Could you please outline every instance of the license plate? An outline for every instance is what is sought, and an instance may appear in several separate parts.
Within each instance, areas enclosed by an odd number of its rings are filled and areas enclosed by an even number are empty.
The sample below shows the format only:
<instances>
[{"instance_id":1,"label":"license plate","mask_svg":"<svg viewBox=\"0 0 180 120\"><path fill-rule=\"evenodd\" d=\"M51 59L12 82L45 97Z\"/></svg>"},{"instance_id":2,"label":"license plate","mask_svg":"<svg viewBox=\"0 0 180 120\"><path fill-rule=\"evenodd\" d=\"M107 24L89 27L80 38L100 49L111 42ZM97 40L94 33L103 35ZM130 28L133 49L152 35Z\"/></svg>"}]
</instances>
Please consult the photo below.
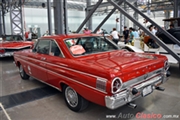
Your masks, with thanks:
<instances>
[{"instance_id":1,"label":"license plate","mask_svg":"<svg viewBox=\"0 0 180 120\"><path fill-rule=\"evenodd\" d=\"M142 91L142 96L144 97L152 93L153 91L152 86L149 86L145 87Z\"/></svg>"}]
</instances>

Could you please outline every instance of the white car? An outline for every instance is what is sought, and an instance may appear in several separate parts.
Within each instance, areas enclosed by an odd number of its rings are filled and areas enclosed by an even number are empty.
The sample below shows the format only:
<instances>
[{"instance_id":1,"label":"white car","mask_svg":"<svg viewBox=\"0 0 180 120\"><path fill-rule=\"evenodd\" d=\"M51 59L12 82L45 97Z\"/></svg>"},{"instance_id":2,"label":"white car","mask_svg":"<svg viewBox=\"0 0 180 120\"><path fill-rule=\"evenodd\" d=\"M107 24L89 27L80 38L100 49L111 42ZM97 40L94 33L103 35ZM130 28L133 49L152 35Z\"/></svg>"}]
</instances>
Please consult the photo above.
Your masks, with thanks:
<instances>
[{"instance_id":1,"label":"white car","mask_svg":"<svg viewBox=\"0 0 180 120\"><path fill-rule=\"evenodd\" d=\"M124 44L124 42L119 42L118 45L120 48L133 52L141 52L139 53L145 52L158 54L165 55L168 59L169 63L176 64L178 64L178 62L172 55L168 54L169 53L160 46L159 48L151 48L149 47L145 44L143 44L143 48L140 44L140 40L136 39L135 41L134 39L134 46L130 45ZM180 55L180 46L179 46L176 44L166 44L168 47L176 53Z\"/></svg>"}]
</instances>

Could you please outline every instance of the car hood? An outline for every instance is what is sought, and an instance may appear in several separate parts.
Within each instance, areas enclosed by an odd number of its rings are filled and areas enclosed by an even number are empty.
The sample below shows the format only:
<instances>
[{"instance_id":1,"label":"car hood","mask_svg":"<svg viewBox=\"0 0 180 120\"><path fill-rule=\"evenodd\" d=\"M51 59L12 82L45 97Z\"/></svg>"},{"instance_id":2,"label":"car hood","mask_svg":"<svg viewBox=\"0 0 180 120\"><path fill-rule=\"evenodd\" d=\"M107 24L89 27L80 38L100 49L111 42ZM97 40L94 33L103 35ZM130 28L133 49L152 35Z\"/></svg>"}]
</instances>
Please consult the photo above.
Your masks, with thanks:
<instances>
[{"instance_id":1,"label":"car hood","mask_svg":"<svg viewBox=\"0 0 180 120\"><path fill-rule=\"evenodd\" d=\"M158 55L147 54L143 53L144 54L138 53L129 52L125 51L122 51L118 50L120 51L104 53L95 55L90 55L92 56L85 57L81 59L84 62L86 62L86 64L95 68L101 68L105 71L109 70L112 74L113 71L114 73L117 72L121 71L121 73L129 73L133 71L137 71L138 69L142 69L153 66L153 68L156 64L156 68L153 69L158 69L158 67L160 67L160 65L159 63L161 63L161 67L162 67L162 60L164 60L166 59L163 55L159 58ZM148 70L147 68L148 71L145 72L150 72L149 68ZM162 57L164 59L159 59ZM157 65L159 64L159 66Z\"/></svg>"},{"instance_id":2,"label":"car hood","mask_svg":"<svg viewBox=\"0 0 180 120\"><path fill-rule=\"evenodd\" d=\"M17 42L1 42L0 44L0 48L10 49L17 48L21 48L30 46L34 43L33 42L27 41L19 41Z\"/></svg>"}]
</instances>

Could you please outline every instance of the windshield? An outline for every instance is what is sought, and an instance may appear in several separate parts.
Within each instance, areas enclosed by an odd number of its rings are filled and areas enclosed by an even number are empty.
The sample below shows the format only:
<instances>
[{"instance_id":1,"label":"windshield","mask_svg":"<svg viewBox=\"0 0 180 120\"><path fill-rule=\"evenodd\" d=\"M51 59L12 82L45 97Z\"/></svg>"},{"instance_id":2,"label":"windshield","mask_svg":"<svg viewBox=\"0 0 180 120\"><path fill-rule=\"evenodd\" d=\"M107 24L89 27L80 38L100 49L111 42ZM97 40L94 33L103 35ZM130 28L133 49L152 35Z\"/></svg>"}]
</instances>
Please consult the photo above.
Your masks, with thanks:
<instances>
[{"instance_id":1,"label":"windshield","mask_svg":"<svg viewBox=\"0 0 180 120\"><path fill-rule=\"evenodd\" d=\"M23 39L22 40L21 36L3 36L2 39L4 41L22 41Z\"/></svg>"},{"instance_id":2,"label":"windshield","mask_svg":"<svg viewBox=\"0 0 180 120\"><path fill-rule=\"evenodd\" d=\"M95 36L91 37L88 37L74 38L69 39L65 40L65 42L68 47L70 51L74 56L78 56L90 54L93 54L101 52L105 52L110 51L117 50L119 49L118 46L117 46L112 42L106 38L106 40L104 37L98 36L93 37Z\"/></svg>"}]
</instances>

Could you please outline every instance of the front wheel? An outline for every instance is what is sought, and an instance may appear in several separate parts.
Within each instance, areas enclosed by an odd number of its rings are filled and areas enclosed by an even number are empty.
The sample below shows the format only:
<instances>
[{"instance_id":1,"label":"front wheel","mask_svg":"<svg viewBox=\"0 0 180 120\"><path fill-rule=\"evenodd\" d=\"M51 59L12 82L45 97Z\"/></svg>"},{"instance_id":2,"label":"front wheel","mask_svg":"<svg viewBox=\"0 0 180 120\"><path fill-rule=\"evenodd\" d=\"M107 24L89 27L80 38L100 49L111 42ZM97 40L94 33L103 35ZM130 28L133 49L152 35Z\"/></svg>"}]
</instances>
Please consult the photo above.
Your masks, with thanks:
<instances>
[{"instance_id":1,"label":"front wheel","mask_svg":"<svg viewBox=\"0 0 180 120\"><path fill-rule=\"evenodd\" d=\"M84 110L86 108L87 108L89 102L79 95L74 89L69 86L64 86L63 91L64 98L66 103L68 107L69 108L73 111L78 112Z\"/></svg>"},{"instance_id":2,"label":"front wheel","mask_svg":"<svg viewBox=\"0 0 180 120\"><path fill-rule=\"evenodd\" d=\"M19 68L19 72L22 79L25 80L29 79L29 75L27 75L23 68L23 67L20 63Z\"/></svg>"}]
</instances>

